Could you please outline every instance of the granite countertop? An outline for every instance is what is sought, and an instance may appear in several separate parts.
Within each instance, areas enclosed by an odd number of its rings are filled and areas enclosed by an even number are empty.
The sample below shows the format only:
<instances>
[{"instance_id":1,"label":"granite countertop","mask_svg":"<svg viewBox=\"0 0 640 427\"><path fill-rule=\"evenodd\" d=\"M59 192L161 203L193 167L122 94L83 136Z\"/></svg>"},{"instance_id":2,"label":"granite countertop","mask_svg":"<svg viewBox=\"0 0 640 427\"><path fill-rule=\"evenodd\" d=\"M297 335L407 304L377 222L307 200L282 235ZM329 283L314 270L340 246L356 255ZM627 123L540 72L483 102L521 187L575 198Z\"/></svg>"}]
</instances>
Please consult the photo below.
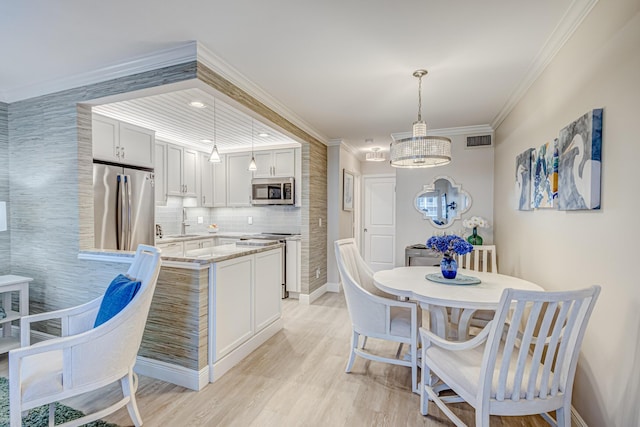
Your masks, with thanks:
<instances>
[{"instance_id":1,"label":"granite countertop","mask_svg":"<svg viewBox=\"0 0 640 427\"><path fill-rule=\"evenodd\" d=\"M200 264L206 264L218 262L253 254L275 249L284 247L284 243L276 243L264 246L258 246L230 244L222 245L206 248L190 250L183 256L162 256L163 261L188 262Z\"/></svg>"},{"instance_id":2,"label":"granite countertop","mask_svg":"<svg viewBox=\"0 0 640 427\"><path fill-rule=\"evenodd\" d=\"M276 242L276 243L263 246L242 245L230 244L222 245L206 248L190 250L185 256L168 256L162 255L162 260L167 261L200 264L204 265L253 254L284 247L283 243ZM108 262L130 262L136 252L128 251L94 249L90 250L80 251L79 255L79 259L88 260L96 260Z\"/></svg>"},{"instance_id":3,"label":"granite countertop","mask_svg":"<svg viewBox=\"0 0 640 427\"><path fill-rule=\"evenodd\" d=\"M240 232L226 231L220 231L213 233L191 233L184 236L174 235L168 235L161 238L156 238L155 244L170 243L184 241L197 240L216 237L229 238L260 238L265 235L262 233ZM298 235L282 236L283 239L290 240L300 240L302 236Z\"/></svg>"}]
</instances>

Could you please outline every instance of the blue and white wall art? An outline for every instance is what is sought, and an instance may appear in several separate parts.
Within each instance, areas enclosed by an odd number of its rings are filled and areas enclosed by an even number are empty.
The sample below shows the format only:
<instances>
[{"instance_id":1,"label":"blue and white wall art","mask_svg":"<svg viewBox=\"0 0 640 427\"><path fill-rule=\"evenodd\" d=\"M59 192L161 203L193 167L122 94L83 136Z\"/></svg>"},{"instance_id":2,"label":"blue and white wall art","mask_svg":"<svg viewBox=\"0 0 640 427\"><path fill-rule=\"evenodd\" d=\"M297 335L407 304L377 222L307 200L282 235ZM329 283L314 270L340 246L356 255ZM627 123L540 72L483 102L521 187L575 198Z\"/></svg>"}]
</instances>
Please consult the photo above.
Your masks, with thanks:
<instances>
[{"instance_id":1,"label":"blue and white wall art","mask_svg":"<svg viewBox=\"0 0 640 427\"><path fill-rule=\"evenodd\" d=\"M531 147L516 157L515 184L516 208L523 211L532 210L531 203L531 166L532 156L534 151Z\"/></svg>"},{"instance_id":2,"label":"blue and white wall art","mask_svg":"<svg viewBox=\"0 0 640 427\"><path fill-rule=\"evenodd\" d=\"M600 209L601 181L602 120L603 114L603 109L594 109L567 126L560 131L558 142L559 159L558 164L558 210L581 210Z\"/></svg>"},{"instance_id":3,"label":"blue and white wall art","mask_svg":"<svg viewBox=\"0 0 640 427\"><path fill-rule=\"evenodd\" d=\"M532 208L553 208L558 196L558 141L556 138L552 144L548 142L539 147L533 154L532 163L532 183L531 187L532 191L531 198L531 202Z\"/></svg>"}]
</instances>

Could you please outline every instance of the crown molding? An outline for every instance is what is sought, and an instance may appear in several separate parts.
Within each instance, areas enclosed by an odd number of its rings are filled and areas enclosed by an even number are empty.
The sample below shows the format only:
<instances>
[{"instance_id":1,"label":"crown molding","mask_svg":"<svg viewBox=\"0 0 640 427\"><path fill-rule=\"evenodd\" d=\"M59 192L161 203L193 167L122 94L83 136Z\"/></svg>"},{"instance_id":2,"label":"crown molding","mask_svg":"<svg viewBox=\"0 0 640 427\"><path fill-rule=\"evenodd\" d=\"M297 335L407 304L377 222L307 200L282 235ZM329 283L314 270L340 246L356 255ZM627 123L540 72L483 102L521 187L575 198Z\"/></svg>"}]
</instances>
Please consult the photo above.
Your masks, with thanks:
<instances>
[{"instance_id":1,"label":"crown molding","mask_svg":"<svg viewBox=\"0 0 640 427\"><path fill-rule=\"evenodd\" d=\"M196 60L197 56L197 44L194 40L174 47L158 51L145 55L133 58L127 61L86 72L21 87L4 92L3 97L7 103L31 98L109 80L143 72Z\"/></svg>"},{"instance_id":2,"label":"crown molding","mask_svg":"<svg viewBox=\"0 0 640 427\"><path fill-rule=\"evenodd\" d=\"M262 103L275 112L318 140L327 145L329 138L315 130L311 125L306 122L283 104L251 81L228 63L198 42L197 45L197 57L198 61L220 75L231 83Z\"/></svg>"},{"instance_id":3,"label":"crown molding","mask_svg":"<svg viewBox=\"0 0 640 427\"><path fill-rule=\"evenodd\" d=\"M504 120L520 101L533 84L540 76L549 64L587 16L599 0L574 0L558 24L534 59L521 83L516 88L491 123L492 128L496 129Z\"/></svg>"},{"instance_id":4,"label":"crown molding","mask_svg":"<svg viewBox=\"0 0 640 427\"><path fill-rule=\"evenodd\" d=\"M458 127L434 129L428 129L426 133L430 136L449 136L462 135L485 134L493 134L494 130L489 124L485 124L483 125L475 125ZM395 133L391 134L392 139L394 140L412 137L412 132L402 132L400 133Z\"/></svg>"},{"instance_id":5,"label":"crown molding","mask_svg":"<svg viewBox=\"0 0 640 427\"><path fill-rule=\"evenodd\" d=\"M341 139L331 139L326 142L327 147L328 146L338 146L342 144L343 142L343 140Z\"/></svg>"}]
</instances>

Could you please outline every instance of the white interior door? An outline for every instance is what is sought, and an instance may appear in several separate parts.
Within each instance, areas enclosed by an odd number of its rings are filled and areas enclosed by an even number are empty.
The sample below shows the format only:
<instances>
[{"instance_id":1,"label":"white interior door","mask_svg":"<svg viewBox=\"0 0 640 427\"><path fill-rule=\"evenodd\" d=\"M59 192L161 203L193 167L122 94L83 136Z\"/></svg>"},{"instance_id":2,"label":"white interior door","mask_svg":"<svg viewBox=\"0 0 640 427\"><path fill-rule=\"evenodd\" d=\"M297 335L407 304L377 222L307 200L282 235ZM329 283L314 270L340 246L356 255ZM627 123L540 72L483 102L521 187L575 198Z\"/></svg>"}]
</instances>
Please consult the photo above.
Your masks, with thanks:
<instances>
[{"instance_id":1,"label":"white interior door","mask_svg":"<svg viewBox=\"0 0 640 427\"><path fill-rule=\"evenodd\" d=\"M395 176L371 177L364 176L364 201L363 218L364 258L372 270L376 271L395 268L395 230L396 226L395 197Z\"/></svg>"}]
</instances>

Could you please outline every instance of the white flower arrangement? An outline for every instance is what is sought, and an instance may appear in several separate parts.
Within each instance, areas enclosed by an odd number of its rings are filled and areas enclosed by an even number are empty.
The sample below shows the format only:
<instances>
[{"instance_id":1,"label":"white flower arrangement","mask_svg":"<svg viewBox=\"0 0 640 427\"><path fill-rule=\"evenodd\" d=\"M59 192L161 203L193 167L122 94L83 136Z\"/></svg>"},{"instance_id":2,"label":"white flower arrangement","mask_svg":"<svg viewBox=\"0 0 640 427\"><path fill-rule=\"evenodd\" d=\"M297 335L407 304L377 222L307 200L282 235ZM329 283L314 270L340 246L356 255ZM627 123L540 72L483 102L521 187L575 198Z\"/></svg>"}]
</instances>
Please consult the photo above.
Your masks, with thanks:
<instances>
[{"instance_id":1,"label":"white flower arrangement","mask_svg":"<svg viewBox=\"0 0 640 427\"><path fill-rule=\"evenodd\" d=\"M487 228L490 226L488 221L482 217L478 216L473 216L473 217L463 220L462 225L466 228L470 229L477 228Z\"/></svg>"}]
</instances>

